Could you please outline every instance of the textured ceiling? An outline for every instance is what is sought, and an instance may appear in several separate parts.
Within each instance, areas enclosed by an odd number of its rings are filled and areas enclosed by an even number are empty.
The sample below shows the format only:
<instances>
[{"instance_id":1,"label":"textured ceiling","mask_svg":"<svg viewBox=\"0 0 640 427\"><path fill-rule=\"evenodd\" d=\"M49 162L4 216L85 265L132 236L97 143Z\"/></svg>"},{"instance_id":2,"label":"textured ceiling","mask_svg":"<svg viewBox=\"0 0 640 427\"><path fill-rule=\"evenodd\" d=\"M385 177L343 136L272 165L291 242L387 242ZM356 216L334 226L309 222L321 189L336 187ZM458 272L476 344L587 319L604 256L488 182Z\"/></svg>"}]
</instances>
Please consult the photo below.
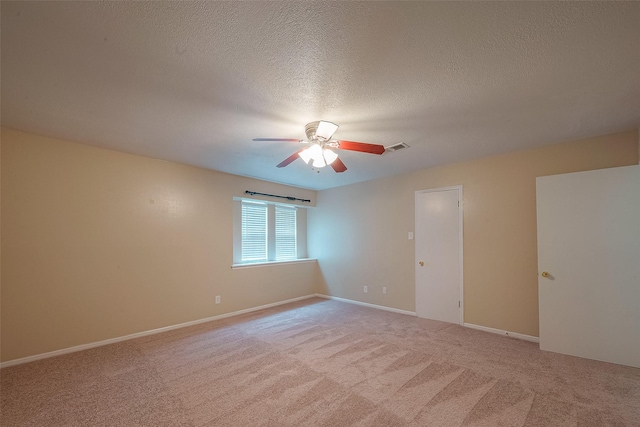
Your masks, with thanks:
<instances>
[{"instance_id":1,"label":"textured ceiling","mask_svg":"<svg viewBox=\"0 0 640 427\"><path fill-rule=\"evenodd\" d=\"M3 126L107 148L314 189L323 189L394 174L516 150L640 127L640 2L490 2L374 2L14 2L2 1L2 53L1 112ZM412 148L383 156L339 151L348 170L340 175L325 167L319 174L299 160L281 170L274 166L299 148L292 142L252 142L253 137L304 138L304 124L321 119L340 124L336 138L382 144L408 143Z\"/></svg>"}]
</instances>

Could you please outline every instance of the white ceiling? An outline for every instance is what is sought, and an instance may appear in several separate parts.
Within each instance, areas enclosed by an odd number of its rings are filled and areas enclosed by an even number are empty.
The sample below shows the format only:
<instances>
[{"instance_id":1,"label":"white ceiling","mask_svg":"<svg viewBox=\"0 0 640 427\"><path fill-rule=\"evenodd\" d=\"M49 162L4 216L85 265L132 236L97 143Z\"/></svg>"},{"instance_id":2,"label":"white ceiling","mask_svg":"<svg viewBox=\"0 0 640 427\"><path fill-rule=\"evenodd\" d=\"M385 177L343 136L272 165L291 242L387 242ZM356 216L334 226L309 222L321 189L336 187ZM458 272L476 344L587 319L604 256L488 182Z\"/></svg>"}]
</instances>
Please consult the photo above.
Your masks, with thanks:
<instances>
[{"instance_id":1,"label":"white ceiling","mask_svg":"<svg viewBox=\"0 0 640 427\"><path fill-rule=\"evenodd\" d=\"M369 2L2 2L1 125L87 144L313 189L321 189L506 152L640 127L640 2L481 2ZM412 148L381 156L340 150L339 155L349 169L340 175L327 167L317 174L300 160L281 170L274 166L300 147L290 142L252 142L253 137L304 138L304 124L316 120L329 120L341 125L334 137L385 145L407 142Z\"/></svg>"}]
</instances>

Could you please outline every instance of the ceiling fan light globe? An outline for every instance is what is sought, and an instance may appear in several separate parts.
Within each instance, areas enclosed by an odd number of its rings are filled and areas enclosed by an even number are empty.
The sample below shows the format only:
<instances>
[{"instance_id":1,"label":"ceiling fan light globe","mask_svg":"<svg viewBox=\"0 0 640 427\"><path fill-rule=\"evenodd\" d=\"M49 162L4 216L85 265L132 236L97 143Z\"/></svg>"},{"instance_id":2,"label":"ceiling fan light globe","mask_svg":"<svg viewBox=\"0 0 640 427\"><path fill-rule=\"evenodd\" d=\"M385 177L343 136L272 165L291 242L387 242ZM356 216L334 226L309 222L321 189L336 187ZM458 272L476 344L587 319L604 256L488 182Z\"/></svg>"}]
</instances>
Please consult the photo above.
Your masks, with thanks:
<instances>
[{"instance_id":1,"label":"ceiling fan light globe","mask_svg":"<svg viewBox=\"0 0 640 427\"><path fill-rule=\"evenodd\" d=\"M313 144L308 150L309 150L310 157L313 159L322 158L322 148L321 146L317 144Z\"/></svg>"},{"instance_id":2,"label":"ceiling fan light globe","mask_svg":"<svg viewBox=\"0 0 640 427\"><path fill-rule=\"evenodd\" d=\"M321 168L326 166L327 164L322 156L318 158L314 158L313 161L312 166L316 168Z\"/></svg>"},{"instance_id":3,"label":"ceiling fan light globe","mask_svg":"<svg viewBox=\"0 0 640 427\"><path fill-rule=\"evenodd\" d=\"M327 165L329 165L333 163L338 157L336 153L329 149L324 149L323 151L324 161L325 159Z\"/></svg>"},{"instance_id":4,"label":"ceiling fan light globe","mask_svg":"<svg viewBox=\"0 0 640 427\"><path fill-rule=\"evenodd\" d=\"M307 148L299 153L299 157L307 164L309 164L309 162L312 158L312 155L311 148Z\"/></svg>"}]
</instances>

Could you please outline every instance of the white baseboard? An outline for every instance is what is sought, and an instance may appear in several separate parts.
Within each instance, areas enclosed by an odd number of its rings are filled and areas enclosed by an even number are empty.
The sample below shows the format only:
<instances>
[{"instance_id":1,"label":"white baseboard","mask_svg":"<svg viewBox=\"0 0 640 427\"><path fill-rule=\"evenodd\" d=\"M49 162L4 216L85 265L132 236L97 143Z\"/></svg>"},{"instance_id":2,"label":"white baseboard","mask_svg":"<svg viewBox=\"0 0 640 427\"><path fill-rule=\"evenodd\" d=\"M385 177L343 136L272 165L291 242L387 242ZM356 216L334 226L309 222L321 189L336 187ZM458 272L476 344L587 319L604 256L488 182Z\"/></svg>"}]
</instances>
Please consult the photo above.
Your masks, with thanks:
<instances>
[{"instance_id":1,"label":"white baseboard","mask_svg":"<svg viewBox=\"0 0 640 427\"><path fill-rule=\"evenodd\" d=\"M250 308L197 320L128 335L76 346L8 361L0 363L0 369L43 359L62 355L120 342L137 338L173 330L230 317L261 310L298 301L315 297L335 300L368 307L412 316L417 314L414 312L338 297L321 294L311 294L286 300ZM462 326L496 334L503 335L528 341L539 343L539 338L531 336L477 325L466 323Z\"/></svg>"},{"instance_id":2,"label":"white baseboard","mask_svg":"<svg viewBox=\"0 0 640 427\"><path fill-rule=\"evenodd\" d=\"M322 298L335 300L349 303L368 307L388 311L408 315L414 316L417 314L413 312L384 306L367 303L355 300L326 295L322 294L316 294L315 296Z\"/></svg>"},{"instance_id":3,"label":"white baseboard","mask_svg":"<svg viewBox=\"0 0 640 427\"><path fill-rule=\"evenodd\" d=\"M539 337L532 336L503 330L482 326L468 323L464 323L463 326L474 329L482 331L510 337L528 341L532 342L539 343Z\"/></svg>"},{"instance_id":4,"label":"white baseboard","mask_svg":"<svg viewBox=\"0 0 640 427\"><path fill-rule=\"evenodd\" d=\"M160 333L182 328L208 322L222 319L256 311L315 297L316 293L304 296L250 308L197 320L174 325L146 331L86 344L71 347L17 359L15 359L0 363L0 369L3 368L43 359L62 355L120 342L146 336Z\"/></svg>"},{"instance_id":5,"label":"white baseboard","mask_svg":"<svg viewBox=\"0 0 640 427\"><path fill-rule=\"evenodd\" d=\"M539 339L538 337L492 328L482 326L468 323L464 323L463 326L466 327L487 332L519 339L537 343L539 343ZM316 294L317 297L336 300L353 304L360 305L377 309L394 312L407 315L416 316L416 312L407 311L373 304L337 297L320 294Z\"/></svg>"},{"instance_id":6,"label":"white baseboard","mask_svg":"<svg viewBox=\"0 0 640 427\"><path fill-rule=\"evenodd\" d=\"M462 326L473 329L476 329L480 331L489 332L493 334L504 335L509 337L537 343L540 342L540 338L515 332L504 331L501 329L489 328L485 326L475 325L472 323L463 323ZM362 305L366 307L376 308L379 310L391 311L395 313L406 314L410 316L414 316L417 314L413 311L400 310L396 308L386 307L382 305L370 304L366 302L363 302L350 299L330 296L331 295L316 294L317 297L336 300L353 304Z\"/></svg>"}]
</instances>

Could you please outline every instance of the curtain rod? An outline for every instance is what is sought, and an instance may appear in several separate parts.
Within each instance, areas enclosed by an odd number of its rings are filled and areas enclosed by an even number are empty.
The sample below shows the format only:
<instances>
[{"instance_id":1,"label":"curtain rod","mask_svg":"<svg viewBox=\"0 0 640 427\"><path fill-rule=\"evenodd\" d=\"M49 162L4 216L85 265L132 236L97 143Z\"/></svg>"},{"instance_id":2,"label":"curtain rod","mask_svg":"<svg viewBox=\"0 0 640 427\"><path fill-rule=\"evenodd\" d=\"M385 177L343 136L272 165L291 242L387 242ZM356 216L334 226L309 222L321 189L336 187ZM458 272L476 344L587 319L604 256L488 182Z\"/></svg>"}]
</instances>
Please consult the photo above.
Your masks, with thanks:
<instances>
[{"instance_id":1,"label":"curtain rod","mask_svg":"<svg viewBox=\"0 0 640 427\"><path fill-rule=\"evenodd\" d=\"M244 194L255 195L259 195L263 196L281 198L286 199L292 201L311 202L311 200L309 199L303 199L290 196L285 196L269 194L257 192L250 191L246 190Z\"/></svg>"}]
</instances>

